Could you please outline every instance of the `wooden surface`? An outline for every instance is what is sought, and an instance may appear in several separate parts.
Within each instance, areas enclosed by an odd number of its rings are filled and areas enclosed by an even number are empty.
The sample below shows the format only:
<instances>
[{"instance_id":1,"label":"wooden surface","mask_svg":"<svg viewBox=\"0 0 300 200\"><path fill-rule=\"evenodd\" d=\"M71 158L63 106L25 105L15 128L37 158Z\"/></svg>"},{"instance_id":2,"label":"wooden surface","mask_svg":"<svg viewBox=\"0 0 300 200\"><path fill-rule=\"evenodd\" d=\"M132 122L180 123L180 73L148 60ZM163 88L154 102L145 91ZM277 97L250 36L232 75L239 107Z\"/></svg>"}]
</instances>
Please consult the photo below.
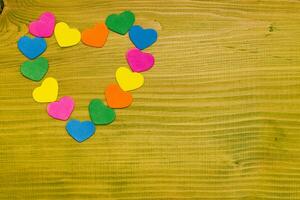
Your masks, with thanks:
<instances>
[{"instance_id":1,"label":"wooden surface","mask_svg":"<svg viewBox=\"0 0 300 200\"><path fill-rule=\"evenodd\" d=\"M6 0L0 20L0 200L91 200L108 199L112 200L169 199L237 199L241 200L264 199L300 199L300 2L296 0L256 0L235 1L231 0L202 1L198 0L69 0ZM111 125L98 127L94 137L80 145L71 139L64 130L65 122L50 119L45 112L45 104L37 104L31 97L32 90L39 85L22 77L19 71L20 64L26 60L17 50L16 41L27 32L27 24L45 11L53 11L59 21L64 21L81 30L105 19L107 15L130 9L136 14L137 24L158 29L159 41L147 51L154 53L157 62L152 71L145 73L145 86L134 92L134 103L129 109L117 110L117 121ZM121 66L127 66L123 55L132 45L127 37L111 33L104 49L89 48L81 44L72 48L60 49L53 37L47 40L48 48L44 56L49 59L50 69L47 75L58 79L60 87L59 96L70 95L75 99L77 105L72 117L82 120L88 120L88 103L93 98L103 98L103 89L114 80L114 71Z\"/></svg>"}]
</instances>

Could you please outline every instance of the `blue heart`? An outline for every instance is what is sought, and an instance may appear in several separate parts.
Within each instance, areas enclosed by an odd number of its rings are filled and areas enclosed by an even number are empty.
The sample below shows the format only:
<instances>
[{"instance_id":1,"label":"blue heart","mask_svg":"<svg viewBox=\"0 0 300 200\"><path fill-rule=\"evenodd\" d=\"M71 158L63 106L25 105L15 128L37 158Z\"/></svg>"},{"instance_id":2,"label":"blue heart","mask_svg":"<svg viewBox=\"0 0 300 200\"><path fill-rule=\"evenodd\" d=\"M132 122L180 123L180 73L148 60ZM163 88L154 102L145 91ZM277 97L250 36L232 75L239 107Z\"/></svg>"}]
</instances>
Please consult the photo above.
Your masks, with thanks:
<instances>
[{"instance_id":1,"label":"blue heart","mask_svg":"<svg viewBox=\"0 0 300 200\"><path fill-rule=\"evenodd\" d=\"M140 26L132 26L132 27L129 32L129 35L130 39L133 43L138 49L142 50L150 46L157 41L157 32L153 29L144 29Z\"/></svg>"},{"instance_id":2,"label":"blue heart","mask_svg":"<svg viewBox=\"0 0 300 200\"><path fill-rule=\"evenodd\" d=\"M37 58L39 56L46 50L47 46L47 44L44 38L31 38L27 36L22 36L18 41L18 47L21 52L28 58L32 60L33 59Z\"/></svg>"},{"instance_id":3,"label":"blue heart","mask_svg":"<svg viewBox=\"0 0 300 200\"><path fill-rule=\"evenodd\" d=\"M66 128L66 129L70 136L74 139L79 142L82 142L86 140L92 136L95 132L95 126L92 122L88 121L81 122L77 120L71 120L67 123Z\"/></svg>"}]
</instances>

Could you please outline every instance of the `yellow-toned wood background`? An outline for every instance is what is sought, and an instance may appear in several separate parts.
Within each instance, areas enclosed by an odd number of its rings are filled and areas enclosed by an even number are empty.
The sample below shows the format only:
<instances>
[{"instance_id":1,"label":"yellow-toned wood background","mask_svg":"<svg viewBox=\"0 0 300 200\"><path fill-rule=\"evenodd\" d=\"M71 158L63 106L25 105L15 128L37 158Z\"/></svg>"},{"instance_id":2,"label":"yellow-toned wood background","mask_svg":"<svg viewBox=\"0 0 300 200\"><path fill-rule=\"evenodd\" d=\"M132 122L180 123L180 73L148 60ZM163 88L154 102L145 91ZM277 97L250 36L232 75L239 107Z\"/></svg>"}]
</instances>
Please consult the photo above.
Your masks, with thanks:
<instances>
[{"instance_id":1,"label":"yellow-toned wood background","mask_svg":"<svg viewBox=\"0 0 300 200\"><path fill-rule=\"evenodd\" d=\"M263 199L300 199L300 2L296 0L206 0L35 0L6 0L0 19L0 200L91 200L108 199L112 200L169 199L238 199L242 200ZM134 93L134 103L129 109L117 110L117 120L111 125L97 127L97 132L92 138L81 144L76 143L65 131L65 122L50 119L45 112L46 105L35 103L31 96L32 90L40 84L24 79L19 72L19 65L26 60L17 49L16 40L27 32L27 24L45 11L52 11L57 17L57 21L64 21L81 30L105 19L107 15L131 9L136 15L136 24L157 29L159 34L158 42L147 50L156 56L156 66L150 71L145 73L145 85ZM50 67L47 76L55 77L59 82L59 96L70 95L75 99L77 106L72 118L89 120L87 106L92 98L103 98L103 89L114 80L115 69L127 65L123 55L132 45L128 37L111 33L104 49L89 48L81 44L71 48L60 49L53 37L47 40L48 48L44 56L49 59Z\"/></svg>"}]
</instances>

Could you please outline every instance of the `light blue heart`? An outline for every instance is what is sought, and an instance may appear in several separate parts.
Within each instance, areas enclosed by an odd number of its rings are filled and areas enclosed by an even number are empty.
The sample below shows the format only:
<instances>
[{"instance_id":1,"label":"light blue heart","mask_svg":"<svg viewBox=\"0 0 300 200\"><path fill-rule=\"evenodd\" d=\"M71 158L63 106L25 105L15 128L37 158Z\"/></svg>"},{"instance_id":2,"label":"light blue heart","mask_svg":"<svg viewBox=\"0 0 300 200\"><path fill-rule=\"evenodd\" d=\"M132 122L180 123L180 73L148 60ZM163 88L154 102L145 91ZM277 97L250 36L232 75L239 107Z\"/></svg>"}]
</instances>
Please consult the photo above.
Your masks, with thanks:
<instances>
[{"instance_id":1,"label":"light blue heart","mask_svg":"<svg viewBox=\"0 0 300 200\"><path fill-rule=\"evenodd\" d=\"M71 120L67 123L66 128L66 129L70 136L78 142L82 142L86 140L92 136L95 132L95 126L92 122L88 121L85 121L81 122L77 120Z\"/></svg>"},{"instance_id":2,"label":"light blue heart","mask_svg":"<svg viewBox=\"0 0 300 200\"><path fill-rule=\"evenodd\" d=\"M33 59L37 58L39 56L46 50L47 46L47 44L44 38L31 38L27 36L23 36L18 40L18 44L17 44L19 49L23 55L32 60Z\"/></svg>"},{"instance_id":3,"label":"light blue heart","mask_svg":"<svg viewBox=\"0 0 300 200\"><path fill-rule=\"evenodd\" d=\"M136 47L137 48L141 50L142 50L150 46L157 41L157 36L158 38L157 32L153 29L144 29L140 26L136 25L137 26L132 26L129 32L129 35L130 39Z\"/></svg>"}]
</instances>

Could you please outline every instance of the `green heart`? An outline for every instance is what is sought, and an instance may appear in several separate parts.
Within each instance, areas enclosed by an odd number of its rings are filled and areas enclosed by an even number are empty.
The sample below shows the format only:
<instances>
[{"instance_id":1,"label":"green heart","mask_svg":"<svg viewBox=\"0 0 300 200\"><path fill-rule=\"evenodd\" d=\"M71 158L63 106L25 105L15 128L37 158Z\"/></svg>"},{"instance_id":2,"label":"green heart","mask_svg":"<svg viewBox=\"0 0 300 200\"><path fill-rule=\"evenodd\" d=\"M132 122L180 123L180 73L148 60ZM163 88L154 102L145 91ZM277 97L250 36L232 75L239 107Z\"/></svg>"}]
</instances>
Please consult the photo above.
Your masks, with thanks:
<instances>
[{"instance_id":1,"label":"green heart","mask_svg":"<svg viewBox=\"0 0 300 200\"><path fill-rule=\"evenodd\" d=\"M42 57L32 61L27 61L22 64L20 70L22 74L22 75L31 80L36 81L40 81L44 77L48 70L48 61L46 58Z\"/></svg>"},{"instance_id":2,"label":"green heart","mask_svg":"<svg viewBox=\"0 0 300 200\"><path fill-rule=\"evenodd\" d=\"M89 111L90 117L94 124L99 125L106 125L112 123L115 119L116 118L115 111L112 109L105 106L101 100L97 99L92 99L89 105Z\"/></svg>"},{"instance_id":3,"label":"green heart","mask_svg":"<svg viewBox=\"0 0 300 200\"><path fill-rule=\"evenodd\" d=\"M125 35L129 30L134 23L135 19L135 18L134 14L130 11L125 11L120 14L113 14L108 16L106 20L106 24L107 26L110 30L120 34Z\"/></svg>"}]
</instances>

